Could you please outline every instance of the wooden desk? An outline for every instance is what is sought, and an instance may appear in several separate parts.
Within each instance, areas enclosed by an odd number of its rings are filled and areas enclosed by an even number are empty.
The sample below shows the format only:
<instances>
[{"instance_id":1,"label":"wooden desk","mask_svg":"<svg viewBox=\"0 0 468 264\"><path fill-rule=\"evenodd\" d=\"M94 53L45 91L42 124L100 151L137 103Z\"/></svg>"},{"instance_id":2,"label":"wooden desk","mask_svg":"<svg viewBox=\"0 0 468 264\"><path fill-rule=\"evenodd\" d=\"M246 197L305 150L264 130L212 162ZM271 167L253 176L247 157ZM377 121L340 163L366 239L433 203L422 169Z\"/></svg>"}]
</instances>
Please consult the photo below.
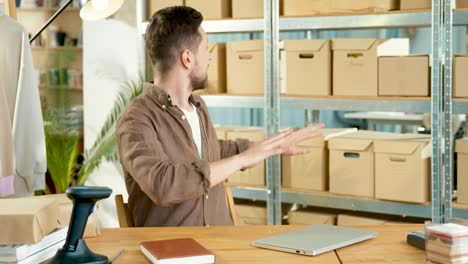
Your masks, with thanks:
<instances>
[{"instance_id":1,"label":"wooden desk","mask_svg":"<svg viewBox=\"0 0 468 264\"><path fill-rule=\"evenodd\" d=\"M407 263L425 263L425 252L407 244L406 239L407 234L413 231L424 230L424 225L383 225L379 226L362 228L365 229L372 230L379 233L376 238L348 247L336 250L343 264L344 263L396 263L400 264Z\"/></svg>"},{"instance_id":2,"label":"wooden desk","mask_svg":"<svg viewBox=\"0 0 468 264\"><path fill-rule=\"evenodd\" d=\"M113 257L120 249L125 248L125 252L116 262L117 264L124 263L150 263L142 254L139 247L140 241L190 237L195 239L204 246L212 251L216 256L216 263L286 263L290 264L299 263L319 263L323 264L356 263L383 263L387 262L398 263L424 263L424 252L406 244L406 234L411 231L422 230L424 226L418 225L388 225L364 228L379 232L378 238L332 252L327 253L314 257L309 257L251 247L251 241L267 236L299 228L302 226L248 226L226 227L194 227L172 228L137 228L115 229L103 229L100 237L86 239L87 244L94 252Z\"/></svg>"}]
</instances>

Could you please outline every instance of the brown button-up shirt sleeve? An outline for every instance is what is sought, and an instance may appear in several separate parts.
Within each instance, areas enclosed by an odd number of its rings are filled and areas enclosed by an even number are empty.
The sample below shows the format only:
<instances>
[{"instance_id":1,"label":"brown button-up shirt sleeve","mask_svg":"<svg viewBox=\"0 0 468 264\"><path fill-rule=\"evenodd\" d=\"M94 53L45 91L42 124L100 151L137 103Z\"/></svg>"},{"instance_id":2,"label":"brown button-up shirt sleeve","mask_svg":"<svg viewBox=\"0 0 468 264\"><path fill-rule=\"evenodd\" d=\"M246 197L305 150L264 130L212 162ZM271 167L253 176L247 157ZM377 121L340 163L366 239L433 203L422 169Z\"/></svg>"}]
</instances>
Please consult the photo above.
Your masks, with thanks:
<instances>
[{"instance_id":1,"label":"brown button-up shirt sleeve","mask_svg":"<svg viewBox=\"0 0 468 264\"><path fill-rule=\"evenodd\" d=\"M119 148L124 151L120 151L120 159L123 166L126 171L131 174L142 190L156 205L165 206L179 204L192 199L198 198L208 191L210 184L210 167L208 162L204 160L198 160L189 164L175 164L170 162L161 145L158 138L157 133L149 120L147 122L141 117L137 119L130 116L127 116L119 121L116 132Z\"/></svg>"},{"instance_id":2,"label":"brown button-up shirt sleeve","mask_svg":"<svg viewBox=\"0 0 468 264\"><path fill-rule=\"evenodd\" d=\"M243 152L248 149L250 141L246 139L236 139L235 141L233 140L219 140L220 151L221 159L228 158Z\"/></svg>"}]
</instances>

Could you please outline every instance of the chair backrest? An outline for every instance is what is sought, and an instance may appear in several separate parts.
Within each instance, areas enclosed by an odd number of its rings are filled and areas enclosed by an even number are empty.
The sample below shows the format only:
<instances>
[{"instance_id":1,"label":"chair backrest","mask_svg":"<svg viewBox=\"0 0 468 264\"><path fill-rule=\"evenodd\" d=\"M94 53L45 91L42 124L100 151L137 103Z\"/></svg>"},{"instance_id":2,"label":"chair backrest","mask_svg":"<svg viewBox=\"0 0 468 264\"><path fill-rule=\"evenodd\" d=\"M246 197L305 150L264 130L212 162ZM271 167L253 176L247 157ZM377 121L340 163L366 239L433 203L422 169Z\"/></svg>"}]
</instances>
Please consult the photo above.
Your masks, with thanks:
<instances>
[{"instance_id":1,"label":"chair backrest","mask_svg":"<svg viewBox=\"0 0 468 264\"><path fill-rule=\"evenodd\" d=\"M134 227L133 218L127 203L124 203L123 197L120 193L115 196L115 200L119 224L121 228L126 227Z\"/></svg>"},{"instance_id":2,"label":"chair backrest","mask_svg":"<svg viewBox=\"0 0 468 264\"><path fill-rule=\"evenodd\" d=\"M235 210L235 205L232 193L230 186L225 183L225 187L226 199L228 207L233 223L235 226L239 225L239 222L236 209Z\"/></svg>"},{"instance_id":3,"label":"chair backrest","mask_svg":"<svg viewBox=\"0 0 468 264\"><path fill-rule=\"evenodd\" d=\"M127 203L124 203L123 197L120 193L115 196L115 200L119 224L121 228L128 227L134 227L133 218ZM230 215L234 225L238 225L239 223L232 193L230 186L226 185L225 186L226 199Z\"/></svg>"}]
</instances>

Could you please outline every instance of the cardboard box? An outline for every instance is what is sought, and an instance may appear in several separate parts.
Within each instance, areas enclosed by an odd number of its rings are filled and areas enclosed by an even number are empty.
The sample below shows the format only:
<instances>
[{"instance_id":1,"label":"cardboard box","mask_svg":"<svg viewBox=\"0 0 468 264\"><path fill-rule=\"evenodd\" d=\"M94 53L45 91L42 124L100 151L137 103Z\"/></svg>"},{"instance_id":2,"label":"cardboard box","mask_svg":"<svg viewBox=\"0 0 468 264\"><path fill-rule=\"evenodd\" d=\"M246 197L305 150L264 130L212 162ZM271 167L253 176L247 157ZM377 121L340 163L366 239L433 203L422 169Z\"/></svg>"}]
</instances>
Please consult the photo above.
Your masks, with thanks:
<instances>
[{"instance_id":1,"label":"cardboard box","mask_svg":"<svg viewBox=\"0 0 468 264\"><path fill-rule=\"evenodd\" d=\"M248 41L231 42L227 43L227 93L230 94L253 95L263 95L264 91L264 44L263 40L246 40Z\"/></svg>"},{"instance_id":2,"label":"cardboard box","mask_svg":"<svg viewBox=\"0 0 468 264\"><path fill-rule=\"evenodd\" d=\"M251 204L235 204L235 208L238 216L238 221L240 225L267 225L267 210L266 206L263 206Z\"/></svg>"},{"instance_id":3,"label":"cardboard box","mask_svg":"<svg viewBox=\"0 0 468 264\"><path fill-rule=\"evenodd\" d=\"M216 134L218 138L218 139L225 140L227 139L227 135L228 131L236 130L244 128L240 126L226 126L214 125L214 127Z\"/></svg>"},{"instance_id":4,"label":"cardboard box","mask_svg":"<svg viewBox=\"0 0 468 264\"><path fill-rule=\"evenodd\" d=\"M243 184L261 186L265 186L265 164L266 163L262 162L254 167L246 170L238 172L231 177L231 184ZM264 132L263 128L250 127L252 128L245 128L228 131L226 138L233 140L240 138L248 139L251 141L259 141L264 139Z\"/></svg>"},{"instance_id":5,"label":"cardboard box","mask_svg":"<svg viewBox=\"0 0 468 264\"><path fill-rule=\"evenodd\" d=\"M326 191L329 189L328 150L327 142L324 137L344 131L346 129L323 129L323 136L307 140L301 143L300 146L313 149L310 153L304 155L288 156L282 156L282 186L286 188L306 189L322 191Z\"/></svg>"},{"instance_id":6,"label":"cardboard box","mask_svg":"<svg viewBox=\"0 0 468 264\"><path fill-rule=\"evenodd\" d=\"M337 225L340 226L352 227L361 226L371 226L388 224L393 221L399 219L399 216L382 216L378 218L374 217L368 216L369 215L364 213L360 215L340 214L337 217Z\"/></svg>"},{"instance_id":7,"label":"cardboard box","mask_svg":"<svg viewBox=\"0 0 468 264\"><path fill-rule=\"evenodd\" d=\"M458 179L457 184L458 187L457 194L458 197L457 202L461 204L468 204L468 138L464 138L456 141L455 150L457 153L457 175Z\"/></svg>"},{"instance_id":8,"label":"cardboard box","mask_svg":"<svg viewBox=\"0 0 468 264\"><path fill-rule=\"evenodd\" d=\"M264 5L264 1L262 0L232 0L232 18L238 19L245 18L263 18Z\"/></svg>"},{"instance_id":9,"label":"cardboard box","mask_svg":"<svg viewBox=\"0 0 468 264\"><path fill-rule=\"evenodd\" d=\"M370 197L374 197L374 154L373 141L380 139L394 139L399 137L399 134L365 131L360 131L346 136L329 139L328 143L329 153L330 193Z\"/></svg>"},{"instance_id":10,"label":"cardboard box","mask_svg":"<svg viewBox=\"0 0 468 264\"><path fill-rule=\"evenodd\" d=\"M185 0L185 5L193 8L201 12L205 20L211 20L227 18L231 17L231 4L230 0L208 0L210 1L204 0Z\"/></svg>"},{"instance_id":11,"label":"cardboard box","mask_svg":"<svg viewBox=\"0 0 468 264\"><path fill-rule=\"evenodd\" d=\"M283 0L281 3L281 7L284 16L310 16L323 14L327 14L331 12L331 0Z\"/></svg>"},{"instance_id":12,"label":"cardboard box","mask_svg":"<svg viewBox=\"0 0 468 264\"><path fill-rule=\"evenodd\" d=\"M149 14L148 12L148 17L151 18L154 13L164 8L172 6L183 6L184 4L184 0L149 0L148 4L148 8Z\"/></svg>"},{"instance_id":13,"label":"cardboard box","mask_svg":"<svg viewBox=\"0 0 468 264\"><path fill-rule=\"evenodd\" d=\"M331 95L331 50L330 48L331 42L327 40L288 40L281 43L280 61L281 69L280 73L281 85L281 90L283 94L290 95L315 95L324 96Z\"/></svg>"},{"instance_id":14,"label":"cardboard box","mask_svg":"<svg viewBox=\"0 0 468 264\"><path fill-rule=\"evenodd\" d=\"M400 9L403 10L428 9L432 9L432 0L400 0ZM468 8L468 0L456 0L455 4L455 8Z\"/></svg>"},{"instance_id":15,"label":"cardboard box","mask_svg":"<svg viewBox=\"0 0 468 264\"><path fill-rule=\"evenodd\" d=\"M267 225L267 208L266 202L260 201L255 201L235 199L235 208L237 213L239 225ZM291 208L291 207L286 204L282 204L282 220L287 215Z\"/></svg>"},{"instance_id":16,"label":"cardboard box","mask_svg":"<svg viewBox=\"0 0 468 264\"><path fill-rule=\"evenodd\" d=\"M333 95L346 96L378 96L378 56L397 56L408 55L409 51L409 39L392 39L388 40L376 39L337 39L332 41L333 57Z\"/></svg>"},{"instance_id":17,"label":"cardboard box","mask_svg":"<svg viewBox=\"0 0 468 264\"><path fill-rule=\"evenodd\" d=\"M291 225L307 225L324 224L335 225L337 216L336 214L329 213L323 210L314 211L310 210L301 210L303 209L295 211L290 211L288 214L288 223Z\"/></svg>"},{"instance_id":18,"label":"cardboard box","mask_svg":"<svg viewBox=\"0 0 468 264\"><path fill-rule=\"evenodd\" d=\"M351 0L283 0L281 7L285 16L305 16L325 14L334 13L367 12L386 11L398 9L398 1L396 0Z\"/></svg>"},{"instance_id":19,"label":"cardboard box","mask_svg":"<svg viewBox=\"0 0 468 264\"><path fill-rule=\"evenodd\" d=\"M328 190L328 152L326 147L326 143L323 138L313 139L301 143L301 146L313 148L309 154L293 156L282 156L282 186L286 188L306 189L324 191Z\"/></svg>"},{"instance_id":20,"label":"cardboard box","mask_svg":"<svg viewBox=\"0 0 468 264\"><path fill-rule=\"evenodd\" d=\"M430 200L430 155L428 155L430 143L430 138L425 139L399 140L374 141L375 163L375 195L377 199L382 199L396 201L418 203L423 203Z\"/></svg>"},{"instance_id":21,"label":"cardboard box","mask_svg":"<svg viewBox=\"0 0 468 264\"><path fill-rule=\"evenodd\" d=\"M403 10L426 9L431 9L432 5L432 0L400 0L400 9Z\"/></svg>"},{"instance_id":22,"label":"cardboard box","mask_svg":"<svg viewBox=\"0 0 468 264\"><path fill-rule=\"evenodd\" d=\"M29 244L33 244L39 242L43 237L47 235L59 226L58 223L59 210L57 198L44 198L38 199L34 197L24 198L0 199L0 245Z\"/></svg>"},{"instance_id":23,"label":"cardboard box","mask_svg":"<svg viewBox=\"0 0 468 264\"><path fill-rule=\"evenodd\" d=\"M330 181L330 192L341 194L374 197L374 159L372 145L372 139L366 138L359 139L347 138L336 138L329 141Z\"/></svg>"},{"instance_id":24,"label":"cardboard box","mask_svg":"<svg viewBox=\"0 0 468 264\"><path fill-rule=\"evenodd\" d=\"M461 97L468 97L468 74L467 76L468 68L468 55L463 55L465 56L455 56L454 59L454 63L453 68L454 74L453 89L454 97L460 98Z\"/></svg>"},{"instance_id":25,"label":"cardboard box","mask_svg":"<svg viewBox=\"0 0 468 264\"><path fill-rule=\"evenodd\" d=\"M208 86L204 89L195 91L196 94L217 94L226 93L226 43L209 43L209 50L212 59L208 68L207 74L208 78Z\"/></svg>"},{"instance_id":26,"label":"cardboard box","mask_svg":"<svg viewBox=\"0 0 468 264\"><path fill-rule=\"evenodd\" d=\"M456 3L456 8L468 8L468 0L457 0Z\"/></svg>"},{"instance_id":27,"label":"cardboard box","mask_svg":"<svg viewBox=\"0 0 468 264\"><path fill-rule=\"evenodd\" d=\"M380 12L384 11L397 10L399 4L398 0L330 0L332 12L341 13L367 12Z\"/></svg>"},{"instance_id":28,"label":"cardboard box","mask_svg":"<svg viewBox=\"0 0 468 264\"><path fill-rule=\"evenodd\" d=\"M429 56L424 55L422 56L405 56L383 57L379 57L379 64L378 68L379 72L379 96L430 96L430 79Z\"/></svg>"}]
</instances>

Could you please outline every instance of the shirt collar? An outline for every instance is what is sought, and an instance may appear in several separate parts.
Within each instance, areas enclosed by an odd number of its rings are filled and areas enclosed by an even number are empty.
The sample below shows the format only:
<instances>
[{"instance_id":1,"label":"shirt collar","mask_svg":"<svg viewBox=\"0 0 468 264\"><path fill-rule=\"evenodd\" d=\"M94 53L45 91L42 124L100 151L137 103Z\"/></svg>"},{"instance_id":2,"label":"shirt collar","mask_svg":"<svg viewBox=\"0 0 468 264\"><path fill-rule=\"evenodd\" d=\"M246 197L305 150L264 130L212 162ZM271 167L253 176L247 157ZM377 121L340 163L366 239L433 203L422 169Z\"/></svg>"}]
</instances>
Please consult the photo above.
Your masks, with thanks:
<instances>
[{"instance_id":1,"label":"shirt collar","mask_svg":"<svg viewBox=\"0 0 468 264\"><path fill-rule=\"evenodd\" d=\"M161 105L172 106L173 106L171 99L171 96L162 89L159 87L153 84L154 83L145 82L143 88L143 95L147 95L156 100L157 103ZM193 94L191 94L189 98L189 100L194 106L198 108L201 104L200 99L199 97L193 96Z\"/></svg>"}]
</instances>

